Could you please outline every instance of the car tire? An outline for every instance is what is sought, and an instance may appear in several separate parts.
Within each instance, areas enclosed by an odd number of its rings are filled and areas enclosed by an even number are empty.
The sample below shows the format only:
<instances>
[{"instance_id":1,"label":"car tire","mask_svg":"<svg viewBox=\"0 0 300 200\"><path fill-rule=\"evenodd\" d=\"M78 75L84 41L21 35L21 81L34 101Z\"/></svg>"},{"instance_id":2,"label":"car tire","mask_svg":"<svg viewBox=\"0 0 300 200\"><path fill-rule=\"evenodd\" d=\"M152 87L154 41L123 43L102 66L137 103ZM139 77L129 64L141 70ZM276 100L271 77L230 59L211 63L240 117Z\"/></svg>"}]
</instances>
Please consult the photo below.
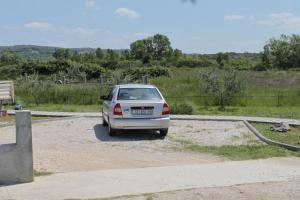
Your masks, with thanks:
<instances>
[{"instance_id":1,"label":"car tire","mask_svg":"<svg viewBox=\"0 0 300 200\"><path fill-rule=\"evenodd\" d=\"M159 129L160 136L165 137L166 137L168 133L168 129L161 129L160 131Z\"/></svg>"},{"instance_id":2,"label":"car tire","mask_svg":"<svg viewBox=\"0 0 300 200\"><path fill-rule=\"evenodd\" d=\"M113 137L117 135L117 130L112 128L111 127L110 123L108 123L108 132L109 136Z\"/></svg>"}]
</instances>

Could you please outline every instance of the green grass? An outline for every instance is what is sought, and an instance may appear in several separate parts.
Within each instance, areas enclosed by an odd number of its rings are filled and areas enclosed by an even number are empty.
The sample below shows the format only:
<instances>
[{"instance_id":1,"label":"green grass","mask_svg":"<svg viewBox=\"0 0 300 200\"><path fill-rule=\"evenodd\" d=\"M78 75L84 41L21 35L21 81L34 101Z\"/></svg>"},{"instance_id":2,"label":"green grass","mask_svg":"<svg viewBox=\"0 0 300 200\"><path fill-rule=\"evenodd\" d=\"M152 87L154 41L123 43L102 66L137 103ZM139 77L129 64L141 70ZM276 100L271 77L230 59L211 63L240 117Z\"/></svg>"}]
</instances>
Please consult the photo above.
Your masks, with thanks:
<instances>
[{"instance_id":1,"label":"green grass","mask_svg":"<svg viewBox=\"0 0 300 200\"><path fill-rule=\"evenodd\" d=\"M248 107L234 106L226 107L226 111L220 111L217 107L213 106L207 107L199 106L197 110L196 114L205 115L229 115L246 116L267 117L283 118L300 119L300 108L298 107L286 106L288 107L270 107L264 106L266 107L260 106L246 106Z\"/></svg>"},{"instance_id":2,"label":"green grass","mask_svg":"<svg viewBox=\"0 0 300 200\"><path fill-rule=\"evenodd\" d=\"M6 117L2 117L0 118L0 122L15 122L15 116L13 115L9 115ZM48 119L48 117L38 117L32 116L32 120L39 120Z\"/></svg>"},{"instance_id":3,"label":"green grass","mask_svg":"<svg viewBox=\"0 0 300 200\"><path fill-rule=\"evenodd\" d=\"M47 176L54 174L52 172L40 171L34 170L34 174L33 172L34 176L34 177Z\"/></svg>"},{"instance_id":4,"label":"green grass","mask_svg":"<svg viewBox=\"0 0 300 200\"><path fill-rule=\"evenodd\" d=\"M291 130L287 132L275 132L270 130L271 125L270 124L252 123L253 126L263 135L268 138L276 141L285 143L293 145L300 146L300 127L291 127Z\"/></svg>"},{"instance_id":5,"label":"green grass","mask_svg":"<svg viewBox=\"0 0 300 200\"><path fill-rule=\"evenodd\" d=\"M170 106L186 103L193 106L193 114L216 115L236 115L255 116L270 117L293 118L300 119L300 72L280 71L268 71L264 72L246 71L240 71L241 76L243 76L246 81L245 91L237 97L234 98L226 108L226 110L222 112L218 110L216 101L211 97L206 97L201 91L202 85L201 74L206 68L176 68L170 67L170 77L166 77L150 78L150 83L156 85L164 95ZM16 82L15 87L15 91L17 102L22 104L26 108L34 110L51 111L66 111L75 112L92 111L99 112L102 102L98 97L108 93L108 86L100 90L99 84L79 84L57 85L49 82L45 82L41 85L37 85L29 82Z\"/></svg>"},{"instance_id":6,"label":"green grass","mask_svg":"<svg viewBox=\"0 0 300 200\"><path fill-rule=\"evenodd\" d=\"M100 112L101 110L101 106L100 104L90 105L83 105L65 104L42 104L38 105L29 105L24 108L25 109L40 111L52 111L69 112Z\"/></svg>"},{"instance_id":7,"label":"green grass","mask_svg":"<svg viewBox=\"0 0 300 200\"><path fill-rule=\"evenodd\" d=\"M176 147L177 150L192 152L199 153L208 153L219 156L225 157L231 160L240 160L261 159L273 157L296 156L300 157L300 153L292 152L285 149L279 147L261 144L241 145L235 146L231 145L219 146L221 147L215 146L202 146L186 140L176 140L180 145L182 147Z\"/></svg>"}]
</instances>

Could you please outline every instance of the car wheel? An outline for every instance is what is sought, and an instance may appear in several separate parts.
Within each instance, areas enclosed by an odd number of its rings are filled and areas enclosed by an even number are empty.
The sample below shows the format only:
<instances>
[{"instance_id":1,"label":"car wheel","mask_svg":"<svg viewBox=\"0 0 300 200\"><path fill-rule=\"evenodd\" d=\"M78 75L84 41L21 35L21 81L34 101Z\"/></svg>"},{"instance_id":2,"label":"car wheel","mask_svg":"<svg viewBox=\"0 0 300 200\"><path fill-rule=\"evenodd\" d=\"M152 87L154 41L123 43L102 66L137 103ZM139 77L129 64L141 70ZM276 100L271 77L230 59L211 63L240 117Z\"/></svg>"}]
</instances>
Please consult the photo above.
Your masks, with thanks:
<instances>
[{"instance_id":1,"label":"car wheel","mask_svg":"<svg viewBox=\"0 0 300 200\"><path fill-rule=\"evenodd\" d=\"M112 137L117 135L117 130L112 128L109 122L108 124L108 132L109 136L111 136Z\"/></svg>"},{"instance_id":2,"label":"car wheel","mask_svg":"<svg viewBox=\"0 0 300 200\"><path fill-rule=\"evenodd\" d=\"M162 129L158 132L160 132L160 136L164 137L167 136L168 132L168 129Z\"/></svg>"}]
</instances>

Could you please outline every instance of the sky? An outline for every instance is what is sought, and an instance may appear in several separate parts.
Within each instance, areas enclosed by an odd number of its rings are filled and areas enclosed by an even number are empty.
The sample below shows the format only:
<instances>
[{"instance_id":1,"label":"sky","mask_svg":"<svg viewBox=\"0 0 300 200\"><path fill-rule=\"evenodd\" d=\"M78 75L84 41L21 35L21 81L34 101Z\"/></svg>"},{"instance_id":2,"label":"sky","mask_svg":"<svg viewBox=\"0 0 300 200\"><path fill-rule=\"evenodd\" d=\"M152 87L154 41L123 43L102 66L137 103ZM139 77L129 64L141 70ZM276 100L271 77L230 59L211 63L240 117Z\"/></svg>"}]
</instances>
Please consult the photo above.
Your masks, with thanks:
<instances>
[{"instance_id":1,"label":"sky","mask_svg":"<svg viewBox=\"0 0 300 200\"><path fill-rule=\"evenodd\" d=\"M300 34L300 0L196 0L195 4L187 0L1 0L0 5L0 46L29 44L33 45L52 46L68 48L81 47L96 47L118 49L124 49L129 48L130 44L136 40L145 38L157 33L163 34L169 37L173 48L177 48L186 53L246 52L260 52L265 44L270 38L278 37L282 34Z\"/></svg>"}]
</instances>

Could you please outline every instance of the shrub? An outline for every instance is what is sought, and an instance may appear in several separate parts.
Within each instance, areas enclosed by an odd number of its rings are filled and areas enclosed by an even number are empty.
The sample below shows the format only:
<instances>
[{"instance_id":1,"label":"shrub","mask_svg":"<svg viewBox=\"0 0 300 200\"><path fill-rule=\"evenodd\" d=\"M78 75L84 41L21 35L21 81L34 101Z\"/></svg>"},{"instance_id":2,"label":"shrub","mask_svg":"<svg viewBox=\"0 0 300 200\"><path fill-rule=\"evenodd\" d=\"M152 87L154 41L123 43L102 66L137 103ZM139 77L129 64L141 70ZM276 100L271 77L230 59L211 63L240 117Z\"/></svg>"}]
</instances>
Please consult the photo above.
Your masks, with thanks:
<instances>
[{"instance_id":1,"label":"shrub","mask_svg":"<svg viewBox=\"0 0 300 200\"><path fill-rule=\"evenodd\" d=\"M233 68L227 68L224 70L211 69L203 73L202 72L201 78L203 82L202 87L202 93L207 94L213 97L217 103L218 107L219 105L220 110L225 110L225 105L229 105L234 98L235 97L243 91L244 87L244 80L237 71L232 69Z\"/></svg>"},{"instance_id":2,"label":"shrub","mask_svg":"<svg viewBox=\"0 0 300 200\"><path fill-rule=\"evenodd\" d=\"M178 61L176 66L179 67L193 67L191 68L198 67L206 67L213 66L213 63L210 61L206 59L193 58L189 58L189 57L187 58L182 58L178 60L180 61Z\"/></svg>"},{"instance_id":3,"label":"shrub","mask_svg":"<svg viewBox=\"0 0 300 200\"><path fill-rule=\"evenodd\" d=\"M162 76L169 76L169 70L167 68L158 66L151 66L153 67L137 68L131 68L125 71L124 73L125 77L126 75L130 75L131 76L133 80L139 80L143 75L147 75L152 78L154 78Z\"/></svg>"},{"instance_id":4,"label":"shrub","mask_svg":"<svg viewBox=\"0 0 300 200\"><path fill-rule=\"evenodd\" d=\"M194 105L189 102L182 102L178 103L175 103L170 105L170 108L171 114L193 114L195 113L195 109Z\"/></svg>"},{"instance_id":5,"label":"shrub","mask_svg":"<svg viewBox=\"0 0 300 200\"><path fill-rule=\"evenodd\" d=\"M252 69L256 71L266 71L268 69L266 65L262 63L259 63L255 65Z\"/></svg>"}]
</instances>

